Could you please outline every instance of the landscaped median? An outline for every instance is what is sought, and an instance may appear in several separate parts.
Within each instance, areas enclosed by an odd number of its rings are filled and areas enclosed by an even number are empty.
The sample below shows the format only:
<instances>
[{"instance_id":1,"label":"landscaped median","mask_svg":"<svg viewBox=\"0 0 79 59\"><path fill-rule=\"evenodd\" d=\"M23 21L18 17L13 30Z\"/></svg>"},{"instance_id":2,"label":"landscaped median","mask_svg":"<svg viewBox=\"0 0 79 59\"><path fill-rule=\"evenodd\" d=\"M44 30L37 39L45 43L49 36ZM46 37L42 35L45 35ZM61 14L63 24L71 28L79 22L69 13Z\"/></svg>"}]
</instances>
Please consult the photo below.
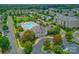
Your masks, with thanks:
<instances>
[{"instance_id":1,"label":"landscaped median","mask_svg":"<svg viewBox=\"0 0 79 59\"><path fill-rule=\"evenodd\" d=\"M17 40L18 47L24 51L24 52L28 54L32 52L33 46L34 43L36 38L35 37L34 33L28 30L29 31L27 31L23 34L22 38L18 37ZM31 49L30 50L30 48L31 48Z\"/></svg>"},{"instance_id":2,"label":"landscaped median","mask_svg":"<svg viewBox=\"0 0 79 59\"><path fill-rule=\"evenodd\" d=\"M19 39L16 39L18 47L21 49L25 49L21 46L20 40L19 42Z\"/></svg>"},{"instance_id":3,"label":"landscaped median","mask_svg":"<svg viewBox=\"0 0 79 59\"><path fill-rule=\"evenodd\" d=\"M47 47L44 44L42 45L41 50L42 53L44 53L44 54L49 54L50 52L51 54L56 54L51 50L51 45L52 45L51 43L53 42L50 43L50 45ZM49 48L48 48L49 47Z\"/></svg>"}]
</instances>

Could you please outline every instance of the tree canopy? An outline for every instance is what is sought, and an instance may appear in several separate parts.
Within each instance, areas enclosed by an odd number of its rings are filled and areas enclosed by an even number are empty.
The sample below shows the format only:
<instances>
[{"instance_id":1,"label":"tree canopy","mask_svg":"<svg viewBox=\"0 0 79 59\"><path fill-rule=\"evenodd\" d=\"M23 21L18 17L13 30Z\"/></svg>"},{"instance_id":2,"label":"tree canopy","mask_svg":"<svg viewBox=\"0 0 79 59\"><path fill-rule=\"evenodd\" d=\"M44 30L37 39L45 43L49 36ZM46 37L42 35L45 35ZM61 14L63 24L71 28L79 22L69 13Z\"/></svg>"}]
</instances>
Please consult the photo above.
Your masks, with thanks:
<instances>
[{"instance_id":1,"label":"tree canopy","mask_svg":"<svg viewBox=\"0 0 79 59\"><path fill-rule=\"evenodd\" d=\"M8 49L10 45L10 43L7 37L3 36L1 37L0 38L0 47L2 50L3 53L6 49Z\"/></svg>"},{"instance_id":2,"label":"tree canopy","mask_svg":"<svg viewBox=\"0 0 79 59\"><path fill-rule=\"evenodd\" d=\"M26 41L24 45L24 51L26 54L30 54L32 52L33 46L32 42L30 41Z\"/></svg>"},{"instance_id":3,"label":"tree canopy","mask_svg":"<svg viewBox=\"0 0 79 59\"><path fill-rule=\"evenodd\" d=\"M7 25L3 25L3 29L2 27L3 30L8 30L8 26Z\"/></svg>"},{"instance_id":4,"label":"tree canopy","mask_svg":"<svg viewBox=\"0 0 79 59\"><path fill-rule=\"evenodd\" d=\"M52 28L49 30L48 31L49 34L54 34L52 35L60 34L60 30L59 26L55 26L57 27Z\"/></svg>"},{"instance_id":5,"label":"tree canopy","mask_svg":"<svg viewBox=\"0 0 79 59\"><path fill-rule=\"evenodd\" d=\"M22 38L24 41L27 40L34 41L35 37L35 33L32 31L29 30L25 31L22 37Z\"/></svg>"}]
</instances>

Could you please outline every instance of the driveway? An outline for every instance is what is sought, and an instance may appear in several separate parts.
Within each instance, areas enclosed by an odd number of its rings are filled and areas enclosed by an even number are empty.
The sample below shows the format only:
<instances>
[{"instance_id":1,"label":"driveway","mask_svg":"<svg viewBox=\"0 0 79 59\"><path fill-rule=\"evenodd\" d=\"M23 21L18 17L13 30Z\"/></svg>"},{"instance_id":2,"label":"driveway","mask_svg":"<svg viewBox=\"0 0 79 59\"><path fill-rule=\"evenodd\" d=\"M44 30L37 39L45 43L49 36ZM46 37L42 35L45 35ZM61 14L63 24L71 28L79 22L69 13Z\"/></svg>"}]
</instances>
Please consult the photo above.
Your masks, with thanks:
<instances>
[{"instance_id":1,"label":"driveway","mask_svg":"<svg viewBox=\"0 0 79 59\"><path fill-rule=\"evenodd\" d=\"M41 52L41 49L44 42L45 37L41 37L40 39L39 37L40 40L33 48L32 54L45 54ZM50 36L49 38L51 38ZM50 40L51 42L51 39ZM38 40L38 39L37 39L37 40Z\"/></svg>"},{"instance_id":2,"label":"driveway","mask_svg":"<svg viewBox=\"0 0 79 59\"><path fill-rule=\"evenodd\" d=\"M42 46L44 41L44 40L43 36L42 38L38 38L41 40L32 48L34 48L32 52L32 54L42 54L41 49Z\"/></svg>"}]
</instances>

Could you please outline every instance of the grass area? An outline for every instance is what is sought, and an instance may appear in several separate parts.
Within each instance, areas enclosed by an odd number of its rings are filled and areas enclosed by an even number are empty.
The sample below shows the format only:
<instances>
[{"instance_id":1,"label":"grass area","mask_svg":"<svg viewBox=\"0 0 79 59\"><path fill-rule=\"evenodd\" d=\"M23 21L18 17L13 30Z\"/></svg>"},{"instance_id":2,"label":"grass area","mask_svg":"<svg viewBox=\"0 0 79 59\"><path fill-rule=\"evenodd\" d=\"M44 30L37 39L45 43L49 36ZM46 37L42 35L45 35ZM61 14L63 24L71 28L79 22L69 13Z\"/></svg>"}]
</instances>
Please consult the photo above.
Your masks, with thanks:
<instances>
[{"instance_id":1,"label":"grass area","mask_svg":"<svg viewBox=\"0 0 79 59\"><path fill-rule=\"evenodd\" d=\"M79 45L79 42L71 41L74 43L78 45Z\"/></svg>"},{"instance_id":2,"label":"grass area","mask_svg":"<svg viewBox=\"0 0 79 59\"><path fill-rule=\"evenodd\" d=\"M79 35L77 35L75 36L79 38Z\"/></svg>"},{"instance_id":3,"label":"grass area","mask_svg":"<svg viewBox=\"0 0 79 59\"><path fill-rule=\"evenodd\" d=\"M29 21L31 21L32 17L28 16L24 17L14 17L14 21L17 23Z\"/></svg>"},{"instance_id":4,"label":"grass area","mask_svg":"<svg viewBox=\"0 0 79 59\"><path fill-rule=\"evenodd\" d=\"M45 49L44 51L44 46L41 47L41 52L44 53L46 53Z\"/></svg>"},{"instance_id":5,"label":"grass area","mask_svg":"<svg viewBox=\"0 0 79 59\"><path fill-rule=\"evenodd\" d=\"M22 48L23 46L24 48L24 43L21 41L19 41Z\"/></svg>"}]
</instances>

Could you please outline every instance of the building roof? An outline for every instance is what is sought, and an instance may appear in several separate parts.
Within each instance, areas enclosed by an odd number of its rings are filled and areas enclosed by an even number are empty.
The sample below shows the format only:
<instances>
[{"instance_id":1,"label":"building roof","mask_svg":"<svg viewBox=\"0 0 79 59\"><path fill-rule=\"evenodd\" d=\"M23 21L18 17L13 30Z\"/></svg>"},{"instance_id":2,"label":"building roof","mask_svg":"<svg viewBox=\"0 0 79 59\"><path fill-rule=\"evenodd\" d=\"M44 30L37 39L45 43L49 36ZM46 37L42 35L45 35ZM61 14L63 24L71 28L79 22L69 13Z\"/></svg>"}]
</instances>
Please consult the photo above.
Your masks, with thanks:
<instances>
[{"instance_id":1,"label":"building roof","mask_svg":"<svg viewBox=\"0 0 79 59\"><path fill-rule=\"evenodd\" d=\"M65 16L61 14L57 14L57 18L61 20L70 21L79 20L79 17L75 16Z\"/></svg>"}]
</instances>

